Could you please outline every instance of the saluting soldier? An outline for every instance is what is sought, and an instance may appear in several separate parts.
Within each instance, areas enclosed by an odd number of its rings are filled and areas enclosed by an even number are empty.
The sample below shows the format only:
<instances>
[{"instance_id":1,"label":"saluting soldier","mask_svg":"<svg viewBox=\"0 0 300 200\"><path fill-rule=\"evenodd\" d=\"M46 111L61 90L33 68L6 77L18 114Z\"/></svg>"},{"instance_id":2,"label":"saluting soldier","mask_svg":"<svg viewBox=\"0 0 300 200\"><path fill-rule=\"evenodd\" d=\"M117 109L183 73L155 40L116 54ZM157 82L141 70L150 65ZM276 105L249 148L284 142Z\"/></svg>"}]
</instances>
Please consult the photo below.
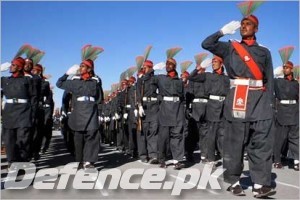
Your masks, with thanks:
<instances>
[{"instance_id":1,"label":"saluting soldier","mask_svg":"<svg viewBox=\"0 0 300 200\"><path fill-rule=\"evenodd\" d=\"M201 161L206 164L207 160L207 138L208 124L206 118L206 108L208 100L208 96L205 92L205 80L202 74L205 73L206 68L211 64L211 58L205 59L207 57L207 53L201 53L196 55L195 54L196 68L190 75L188 79L189 79L189 89L186 95L186 103L187 107L186 114L190 118L189 122L190 130L189 135L186 147L187 151L187 159L193 161L193 152L197 144L197 139L198 137L200 152L201 150Z\"/></svg>"},{"instance_id":2,"label":"saluting soldier","mask_svg":"<svg viewBox=\"0 0 300 200\"><path fill-rule=\"evenodd\" d=\"M291 55L292 54L287 52L293 50L289 47L280 49L283 65L283 70L284 78L276 78L274 81L275 91L275 95L277 102L277 110L276 125L274 149L274 168L282 168L281 158L281 154L284 146L285 141L286 141L292 157L294 161L294 170L299 171L299 100L299 85L298 81L294 79L293 72L294 67L292 62L288 60Z\"/></svg>"},{"instance_id":3,"label":"saluting soldier","mask_svg":"<svg viewBox=\"0 0 300 200\"><path fill-rule=\"evenodd\" d=\"M160 105L159 114L159 126L158 143L159 157L160 167L165 168L166 166L166 155L169 144L172 155L175 169L179 170L183 168L184 164L180 162L184 156L183 133L183 127L185 118L184 113L184 95L183 82L179 79L178 74L176 70L177 63L173 56L181 50L181 48L175 48L167 51L167 56L166 67L167 75L157 75L155 82L158 85L159 93L162 97L162 101Z\"/></svg>"},{"instance_id":4,"label":"saluting soldier","mask_svg":"<svg viewBox=\"0 0 300 200\"><path fill-rule=\"evenodd\" d=\"M32 107L36 97L34 90L34 86L31 78L24 75L23 69L25 64L25 60L17 54L17 56L13 59L11 63L10 70L11 76L7 77L1 77L1 81L2 93L6 99L6 103L2 112L2 119L3 131L5 134L4 139L6 147L7 159L9 167L14 162L28 162L30 158L29 159L30 143L30 130L32 126L33 119L32 112Z\"/></svg>"},{"instance_id":5,"label":"saluting soldier","mask_svg":"<svg viewBox=\"0 0 300 200\"><path fill-rule=\"evenodd\" d=\"M91 45L87 45L82 48L82 62L79 68L80 76L73 76L71 80L67 80L68 76L78 70L78 66L72 67L60 78L58 80L56 84L58 88L66 90L72 93L72 106L73 110L69 118L68 124L73 131L74 129L75 156L77 162L81 162L80 168L94 168L94 163L98 161L99 144L100 136L98 133L99 124L98 117L98 110L97 106L102 100L101 93L103 95L101 79L94 74L94 61L92 61L98 57L96 56L104 50L99 47L92 47ZM87 54L87 52L95 52L95 54Z\"/></svg>"},{"instance_id":6,"label":"saluting soldier","mask_svg":"<svg viewBox=\"0 0 300 200\"><path fill-rule=\"evenodd\" d=\"M243 167L243 152L246 143L247 149L249 161L249 167L253 188L252 190L254 197L264 197L273 195L276 193L271 187L272 152L273 150L273 135L269 133L272 125L273 112L272 108L274 87L273 80L273 68L271 55L269 50L257 43L255 34L258 30L259 21L257 17L251 14L257 7L259 2L248 1L238 5L241 11L245 11L242 21L233 21L227 24L218 31L205 39L202 43L202 47L207 50L223 59L226 70L231 80L231 89L225 100L224 113L226 120L226 133L224 139L224 161L223 165L226 170L224 173L224 180L232 185L228 189L233 195L244 196L245 194L239 182ZM240 26L241 42L234 41L224 42L218 40L223 36L229 34L233 34Z\"/></svg>"}]
</instances>

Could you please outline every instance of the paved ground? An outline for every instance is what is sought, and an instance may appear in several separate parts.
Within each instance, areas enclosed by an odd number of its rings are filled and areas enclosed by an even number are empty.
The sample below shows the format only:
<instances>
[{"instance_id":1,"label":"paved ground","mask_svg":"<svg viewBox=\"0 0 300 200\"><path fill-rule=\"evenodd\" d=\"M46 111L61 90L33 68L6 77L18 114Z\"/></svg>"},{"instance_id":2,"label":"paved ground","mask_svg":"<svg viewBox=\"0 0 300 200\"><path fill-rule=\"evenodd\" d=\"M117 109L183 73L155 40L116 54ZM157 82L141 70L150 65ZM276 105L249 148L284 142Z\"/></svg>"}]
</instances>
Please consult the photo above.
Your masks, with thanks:
<instances>
[{"instance_id":1,"label":"paved ground","mask_svg":"<svg viewBox=\"0 0 300 200\"><path fill-rule=\"evenodd\" d=\"M108 185L104 185L104 189L95 189L89 190L79 189L75 189L73 184L74 176L69 179L66 189L57 189L60 176L54 182L54 189L35 189L32 183L27 189L13 190L4 189L4 183L7 179L7 173L5 156L1 156L1 198L4 199L254 199L251 190L251 181L249 177L248 165L245 161L245 168L243 173L242 184L245 189L246 197L236 197L226 192L227 184L223 183L222 178L217 179L221 186L220 190L212 189L196 189L197 182L193 183L189 182L186 186L194 189L183 190L179 196L171 196L172 189L141 189L135 190L123 189L119 187L116 189L108 189ZM95 163L99 172L111 169L119 169L123 172L129 169L146 170L153 168L160 169L157 165L151 165L129 157L117 152L111 147L107 146L103 146L101 153L99 155L99 162ZM280 199L299 199L299 173L285 166L284 170L273 169L272 175L273 185L276 189L277 193L271 198ZM62 137L58 132L53 132L53 137L51 146L49 150L46 154L42 155L41 159L34 163L39 171L41 169L52 168L61 169L67 164L75 160L65 149ZM183 179L177 176L179 172L175 170L170 165L166 170L166 177L163 182L173 183L183 181ZM203 163L199 163L199 153L195 152L196 163L186 169L193 169L203 171L204 167ZM130 180L131 183L141 183L141 175L135 175ZM45 178L35 177L36 181L46 180ZM191 180L197 175L192 175ZM163 184L163 187L167 187L167 184ZM47 180L51 182L48 176Z\"/></svg>"}]
</instances>

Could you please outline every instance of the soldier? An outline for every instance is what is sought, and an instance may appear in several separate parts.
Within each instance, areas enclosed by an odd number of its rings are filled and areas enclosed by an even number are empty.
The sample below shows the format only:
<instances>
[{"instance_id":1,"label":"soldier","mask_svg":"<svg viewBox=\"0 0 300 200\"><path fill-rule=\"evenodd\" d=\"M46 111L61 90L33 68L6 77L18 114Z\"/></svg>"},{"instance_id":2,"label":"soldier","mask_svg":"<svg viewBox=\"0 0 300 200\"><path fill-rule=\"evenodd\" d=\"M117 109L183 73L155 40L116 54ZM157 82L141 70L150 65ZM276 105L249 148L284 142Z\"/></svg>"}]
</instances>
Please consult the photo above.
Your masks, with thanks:
<instances>
[{"instance_id":1,"label":"soldier","mask_svg":"<svg viewBox=\"0 0 300 200\"><path fill-rule=\"evenodd\" d=\"M143 65L143 67L140 71L140 77L137 82L137 101L140 109L140 113L139 113L142 124L138 124L138 129L143 129L139 130L138 139L139 149L139 156L142 162L148 162L148 160L150 164L158 164L158 156L157 154L158 150L157 146L158 142L158 118L159 104L157 96L157 86L154 81L154 77L153 62L150 60L146 60Z\"/></svg>"},{"instance_id":2,"label":"soldier","mask_svg":"<svg viewBox=\"0 0 300 200\"><path fill-rule=\"evenodd\" d=\"M281 155L284 143L287 139L289 149L291 153L292 158L294 161L294 170L299 171L299 105L298 101L299 97L299 83L294 79L293 74L293 64L290 60L284 63L283 68L284 78L276 78L274 83L275 89L275 96L278 102L277 107L276 127L274 149L274 167L279 169L283 167L281 161Z\"/></svg>"},{"instance_id":3,"label":"soldier","mask_svg":"<svg viewBox=\"0 0 300 200\"><path fill-rule=\"evenodd\" d=\"M126 120L127 120L128 125L129 143L129 152L132 158L136 158L138 154L137 139L137 123L136 118L134 114L134 111L136 103L136 88L134 84L136 81L135 77L131 76L128 80L128 89L127 87L128 95L128 101L126 106L126 110L122 117Z\"/></svg>"},{"instance_id":4,"label":"soldier","mask_svg":"<svg viewBox=\"0 0 300 200\"><path fill-rule=\"evenodd\" d=\"M158 112L159 117L158 122L159 120L158 146L160 167L164 168L167 167L165 160L166 160L166 152L169 144L172 155L174 163L174 167L177 171L184 167L184 164L180 162L183 158L184 154L183 135L183 129L185 117L184 114L184 95L183 82L179 78L177 73L176 68L177 63L173 56L168 56L166 63L166 67L167 75L157 75L154 83L158 85L159 93L162 97L162 101L160 105L159 114ZM140 111L143 110L142 107L139 107Z\"/></svg>"},{"instance_id":5,"label":"soldier","mask_svg":"<svg viewBox=\"0 0 300 200\"><path fill-rule=\"evenodd\" d=\"M30 158L29 159L30 141L30 129L31 129L33 120L32 115L32 109L31 107L36 97L34 91L34 86L30 77L24 75L23 69L25 64L25 60L21 57L15 57L11 63L10 70L11 76L7 77L1 77L1 81L2 93L6 99L6 103L2 113L3 129L5 135L4 139L6 147L8 165L10 168L11 162L28 162Z\"/></svg>"},{"instance_id":6,"label":"soldier","mask_svg":"<svg viewBox=\"0 0 300 200\"><path fill-rule=\"evenodd\" d=\"M246 143L248 143L247 147L249 162L249 167L251 178L254 184L252 191L255 197L264 197L273 195L276 193L271 187L272 150L273 148L272 141L273 139L270 130L272 123L273 112L272 108L273 96L273 69L270 51L264 47L257 44L255 34L258 30L258 20L256 16L246 13L241 22L233 21L226 25L219 31L206 38L202 43L202 47L207 50L223 59L228 75L231 79L231 89L225 101L224 111L224 115L226 119L226 133L224 139L224 161L223 165L226 170L224 173L224 180L232 185L228 189L233 195L244 196L245 194L239 182L243 167L243 151ZM233 34L240 26L241 42L234 41L226 42L218 41L223 36L229 34ZM254 5L253 2L248 2L250 6ZM249 8L244 10L254 10Z\"/></svg>"},{"instance_id":7,"label":"soldier","mask_svg":"<svg viewBox=\"0 0 300 200\"><path fill-rule=\"evenodd\" d=\"M63 94L62 100L61 115L61 120L60 118L61 124L61 132L64 138L65 143L68 150L73 157L75 154L74 135L74 134L73 130L71 130L68 124L69 117L72 111L72 101L71 103L72 98L72 94L69 92L65 90Z\"/></svg>"},{"instance_id":8,"label":"soldier","mask_svg":"<svg viewBox=\"0 0 300 200\"><path fill-rule=\"evenodd\" d=\"M72 104L73 110L69 118L68 124L74 132L75 154L77 162L81 162L79 168L84 167L85 169L90 168L94 168L94 163L98 161L99 144L100 136L98 133L99 124L98 117L98 110L97 106L102 99L101 93L103 95L102 89L101 78L94 76L94 63L91 58L95 59L99 53L103 52L103 49L95 55L88 55L84 52L89 52L98 47L92 47L88 45L83 47L82 52L83 52L82 61L79 70L80 76L72 76L72 80L67 80L68 76L78 70L78 67L71 67L56 83L57 87L68 91L72 93Z\"/></svg>"},{"instance_id":9,"label":"soldier","mask_svg":"<svg viewBox=\"0 0 300 200\"><path fill-rule=\"evenodd\" d=\"M188 145L186 146L188 154L188 159L193 159L192 154L197 144L197 138L199 138L199 146L201 153L201 161L204 163L208 162L207 157L207 138L208 124L206 118L206 108L208 100L208 96L205 90L205 79L202 78L204 73L206 69L211 63L211 59L204 59L208 55L205 53L195 55L196 64L196 68L189 77L189 90L186 96L186 102L187 106L186 115L190 117L190 130L188 139Z\"/></svg>"},{"instance_id":10,"label":"soldier","mask_svg":"<svg viewBox=\"0 0 300 200\"><path fill-rule=\"evenodd\" d=\"M50 91L50 86L49 82L43 75L43 66L39 64L37 64L33 67L32 71L32 75L39 76L41 80L41 89L39 93L38 105L36 117L37 121L36 123L37 125L33 139L33 148L32 146L33 152L33 158L34 160L38 160L40 158L40 154L39 153L42 145L43 139L45 132L45 112L44 108L49 107L50 107L50 104L46 104L44 100L49 99L49 96L51 96Z\"/></svg>"},{"instance_id":11,"label":"soldier","mask_svg":"<svg viewBox=\"0 0 300 200\"><path fill-rule=\"evenodd\" d=\"M224 75L223 59L217 56L213 56L212 63L213 73L203 73L201 78L205 81L205 93L209 96L208 101L206 109L206 119L208 122L207 147L207 157L208 161L214 165L216 146L218 151L222 154L223 142L224 131L223 114L224 101L229 91L230 87L230 82L228 77Z\"/></svg>"}]
</instances>

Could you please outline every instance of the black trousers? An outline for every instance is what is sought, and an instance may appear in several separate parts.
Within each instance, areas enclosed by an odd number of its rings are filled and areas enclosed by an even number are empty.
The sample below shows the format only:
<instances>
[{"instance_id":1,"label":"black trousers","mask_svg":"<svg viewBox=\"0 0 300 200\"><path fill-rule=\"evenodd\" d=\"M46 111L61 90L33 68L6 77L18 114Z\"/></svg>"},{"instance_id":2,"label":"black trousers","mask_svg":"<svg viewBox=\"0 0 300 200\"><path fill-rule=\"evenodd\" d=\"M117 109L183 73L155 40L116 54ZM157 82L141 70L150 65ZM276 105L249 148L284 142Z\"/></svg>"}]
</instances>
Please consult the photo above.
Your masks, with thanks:
<instances>
[{"instance_id":1,"label":"black trousers","mask_svg":"<svg viewBox=\"0 0 300 200\"><path fill-rule=\"evenodd\" d=\"M15 162L28 162L29 160L30 146L30 139L31 135L30 132L31 128L21 128L9 129L3 128L4 134L4 139L6 147L7 159L8 163Z\"/></svg>"},{"instance_id":2,"label":"black trousers","mask_svg":"<svg viewBox=\"0 0 300 200\"><path fill-rule=\"evenodd\" d=\"M287 144L291 154L291 158L295 160L299 160L299 125L281 125L278 123L276 123L276 127L274 145L274 162L281 162L281 155L284 150L285 146L286 142Z\"/></svg>"},{"instance_id":3,"label":"black trousers","mask_svg":"<svg viewBox=\"0 0 300 200\"><path fill-rule=\"evenodd\" d=\"M142 131L137 133L138 135L138 147L139 155L141 159L148 158L158 158L158 123L157 121L153 121L151 122L143 122L143 124Z\"/></svg>"},{"instance_id":4,"label":"black trousers","mask_svg":"<svg viewBox=\"0 0 300 200\"><path fill-rule=\"evenodd\" d=\"M129 143L129 150L131 155L137 154L138 149L137 144L137 134L136 123L132 122L134 121L128 120L128 127Z\"/></svg>"},{"instance_id":5,"label":"black trousers","mask_svg":"<svg viewBox=\"0 0 300 200\"><path fill-rule=\"evenodd\" d=\"M225 121L225 125L226 129L224 137L224 145L223 150L224 154L223 161L224 161L223 165L225 169L224 176L224 180L229 183L233 184L239 180L243 169L243 160L244 148L246 144L247 146L249 167L251 178L253 183L269 186L271 185L272 154L273 148L273 136L270 132L273 120L268 120L259 121L251 122L235 122Z\"/></svg>"},{"instance_id":6,"label":"black trousers","mask_svg":"<svg viewBox=\"0 0 300 200\"><path fill-rule=\"evenodd\" d=\"M208 125L207 144L207 159L210 161L215 161L215 153L217 149L223 156L223 142L225 129L223 120L219 122L209 122Z\"/></svg>"},{"instance_id":7,"label":"black trousers","mask_svg":"<svg viewBox=\"0 0 300 200\"><path fill-rule=\"evenodd\" d=\"M184 153L183 137L183 126L171 126L173 127L165 126L159 126L158 142L159 158L160 162L164 162L166 159L166 155L168 150L168 146L170 147L171 153L174 160L178 160L179 161L183 159Z\"/></svg>"},{"instance_id":8,"label":"black trousers","mask_svg":"<svg viewBox=\"0 0 300 200\"><path fill-rule=\"evenodd\" d=\"M98 160L99 147L101 146L99 145L100 139L100 133L99 135L97 128L96 130L82 131L75 131L74 137L75 151L76 162L97 162Z\"/></svg>"}]
</instances>

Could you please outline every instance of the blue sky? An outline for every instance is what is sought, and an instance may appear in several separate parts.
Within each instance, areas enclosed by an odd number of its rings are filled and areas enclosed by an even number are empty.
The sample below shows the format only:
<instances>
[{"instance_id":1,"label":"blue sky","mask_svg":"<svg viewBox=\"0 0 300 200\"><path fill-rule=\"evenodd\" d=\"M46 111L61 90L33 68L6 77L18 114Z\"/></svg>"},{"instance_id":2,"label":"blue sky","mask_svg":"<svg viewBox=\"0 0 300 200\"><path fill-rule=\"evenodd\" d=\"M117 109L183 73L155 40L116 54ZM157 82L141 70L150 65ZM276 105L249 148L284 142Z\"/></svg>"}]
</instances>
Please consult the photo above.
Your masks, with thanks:
<instances>
[{"instance_id":1,"label":"blue sky","mask_svg":"<svg viewBox=\"0 0 300 200\"><path fill-rule=\"evenodd\" d=\"M175 57L179 63L186 60L194 61L194 54L205 52L200 46L204 38L220 29L225 24L233 20L240 20L242 16L236 5L242 1L236 1L160 2L94 2L56 2L9 2L1 1L1 63L11 60L21 45L28 43L46 52L41 64L46 68L45 74L52 74L51 84L55 86L57 79L61 76L74 64L79 64L81 60L80 52L82 45L89 44L103 47L104 51L95 62L96 72L102 79L104 89L110 89L111 84L119 81L119 74L128 68L135 65L135 56L142 55L147 45L153 45L149 58L155 63L165 61L166 57L165 51L171 47L179 46L184 49ZM272 54L274 68L281 65L278 49L287 45L294 45L295 49L291 59L295 64L299 64L299 1L266 1L253 13L258 17L260 22L257 37L259 43L269 48ZM57 107L61 106L61 98L63 91L54 87L54 99ZM240 39L239 31L236 34L224 37L220 40ZM188 71L193 69L195 65L193 64Z\"/></svg>"}]
</instances>

